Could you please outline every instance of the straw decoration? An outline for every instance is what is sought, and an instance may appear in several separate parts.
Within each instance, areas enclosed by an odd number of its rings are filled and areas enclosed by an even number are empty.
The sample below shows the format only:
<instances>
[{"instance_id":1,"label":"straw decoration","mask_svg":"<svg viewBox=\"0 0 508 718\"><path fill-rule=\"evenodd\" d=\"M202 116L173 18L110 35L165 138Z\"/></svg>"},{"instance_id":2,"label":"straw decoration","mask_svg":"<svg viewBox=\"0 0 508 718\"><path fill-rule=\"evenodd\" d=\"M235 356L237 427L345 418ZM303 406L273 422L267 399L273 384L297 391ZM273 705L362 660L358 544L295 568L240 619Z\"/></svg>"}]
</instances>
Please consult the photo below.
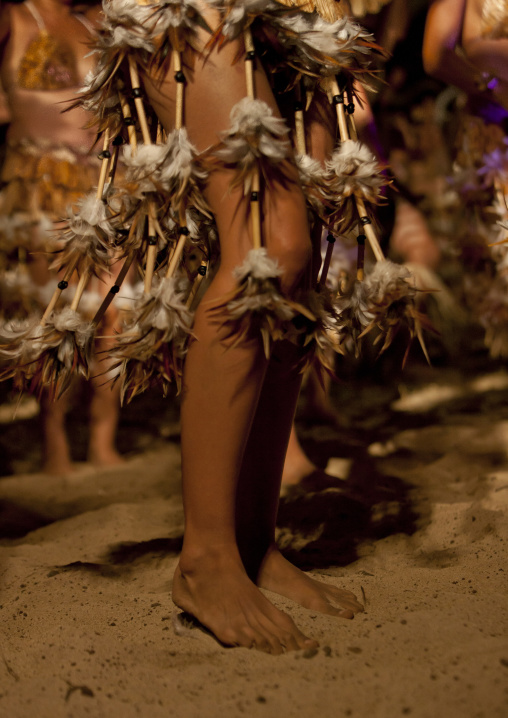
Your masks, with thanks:
<instances>
[{"instance_id":1,"label":"straw decoration","mask_svg":"<svg viewBox=\"0 0 508 718\"><path fill-rule=\"evenodd\" d=\"M231 129L223 134L221 145L213 150L214 159L225 165L235 166L238 171L232 186L242 186L248 195L253 247L247 255L242 265L235 269L234 276L238 283L237 288L224 298L221 304L209 312L225 325L221 337L228 346L233 346L254 335L261 335L265 356L269 358L271 342L295 335L295 330L291 323L297 316L302 315L309 321L315 321L314 315L300 303L291 300L282 294L279 277L283 273L277 263L262 245L262 221L261 208L263 185L269 186L277 177L282 183L285 179L284 162L290 154L290 146L284 121L274 116L270 106L255 98L255 79L254 75L255 49L244 8L235 5L239 10L239 17L233 33L239 33L242 27L245 49L245 62L247 97L238 102L231 111ZM255 3L246 3L247 8L252 8ZM237 17L233 14L228 15L231 21Z\"/></svg>"},{"instance_id":2,"label":"straw decoration","mask_svg":"<svg viewBox=\"0 0 508 718\"><path fill-rule=\"evenodd\" d=\"M145 294L137 301L123 332L117 339L117 345L110 355L119 359L110 370L114 382L121 380L121 394L122 402L129 401L138 394L155 385L160 385L165 396L171 383L176 382L177 388L181 387L181 366L192 324L192 315L186 305L186 300L188 293L188 282L182 278L166 277L152 287L149 294Z\"/></svg>"},{"instance_id":3,"label":"straw decoration","mask_svg":"<svg viewBox=\"0 0 508 718\"><path fill-rule=\"evenodd\" d=\"M378 204L382 196L382 190L386 183L380 172L380 167L375 157L366 146L357 141L347 139L342 141L326 164L327 191L334 197L334 208L329 220L330 224L340 221L339 229L342 233L346 233L354 227L358 220L358 207L363 211L363 205L358 205L358 200L372 204ZM352 197L355 201L351 202Z\"/></svg>"},{"instance_id":4,"label":"straw decoration","mask_svg":"<svg viewBox=\"0 0 508 718\"><path fill-rule=\"evenodd\" d=\"M9 364L0 371L1 379L12 378L17 390L35 392L39 397L43 389L49 390L51 396L60 396L68 387L76 373L88 379L93 340L93 326L91 322L86 322L72 307L66 307L60 311L53 312L43 325L35 318L18 322L7 323L0 332L0 357Z\"/></svg>"},{"instance_id":5,"label":"straw decoration","mask_svg":"<svg viewBox=\"0 0 508 718\"><path fill-rule=\"evenodd\" d=\"M196 151L189 141L183 122L185 76L182 69L181 53L177 46L172 49L172 64L177 91L176 97L175 127L163 144L153 144L142 102L138 71L134 61L129 57L129 75L144 144L127 146L124 151L126 170L126 189L116 198L120 203L119 213L125 222L130 221L130 230L122 248L124 255L131 251L143 251L145 259L144 293L129 312L124 328L110 354L116 361L113 368L114 381L121 381L121 401L128 401L150 386L160 385L165 395L172 381L180 388L182 363L192 324L192 315L189 308L193 295L188 281L180 275L181 262L190 234L187 224L187 206L192 202L203 216L209 211L203 199L203 188L207 175L195 161ZM158 250L171 241L164 278L160 280L155 272ZM176 217L178 221L176 244L170 240ZM147 245L143 236L147 225L148 231ZM159 214L165 217L164 226L158 219Z\"/></svg>"},{"instance_id":6,"label":"straw decoration","mask_svg":"<svg viewBox=\"0 0 508 718\"><path fill-rule=\"evenodd\" d=\"M260 335L267 358L273 341L289 339L308 351L301 363L316 362L331 373L330 350L343 351L345 344L357 341L377 326L383 334L383 352L401 324L421 340L422 319L414 309L414 289L401 269L385 261L367 211L379 201L382 183L376 159L356 139L354 123L346 113L343 96L335 77L339 72L351 94L355 79L370 80L376 72L372 59L381 52L368 32L321 0L308 0L298 8L292 0L211 0L221 12L220 26L213 33L201 13L199 0L104 0L104 25L97 44L100 59L95 70L86 77L79 104L93 113L103 143L101 172L96 192L85 196L70 216L53 266L64 273L41 320L12 321L0 328L0 358L9 363L0 376L12 376L20 387L39 392L48 384L57 395L67 388L74 373L88 376L95 331L134 265L143 279L143 294L133 301L110 355L113 360L113 382L120 382L123 403L152 386L159 386L166 395L172 382L180 390L182 367L192 329L193 312L218 255L216 228L203 194L210 171L235 166L234 188L243 188L253 247L234 273L237 287L209 312L221 325L221 335L227 347ZM315 219L343 233L360 224L357 278L348 292L335 300L326 283L334 239L332 231L317 291L293 301L283 294L280 282L282 271L263 245L263 198L273 183L289 183L287 169L292 150L287 125L256 94L256 47L267 49L275 73L282 71L287 90L295 86L308 103L316 90L333 95L342 142L324 168L306 153L304 102L295 103L296 161L302 186ZM216 145L199 158L184 125L186 75L202 29L211 32L206 51L238 39L245 66L246 96L231 109L230 127ZM164 136L152 108L147 104L141 79L144 74L173 73L175 85L175 128ZM121 270L91 322L83 321L78 312L90 276L109 274L113 259L123 261ZM370 242L378 263L373 273L363 280L363 236ZM70 306L58 311L57 305L73 274L79 276ZM113 186L121 149L123 174L120 186Z\"/></svg>"}]
</instances>

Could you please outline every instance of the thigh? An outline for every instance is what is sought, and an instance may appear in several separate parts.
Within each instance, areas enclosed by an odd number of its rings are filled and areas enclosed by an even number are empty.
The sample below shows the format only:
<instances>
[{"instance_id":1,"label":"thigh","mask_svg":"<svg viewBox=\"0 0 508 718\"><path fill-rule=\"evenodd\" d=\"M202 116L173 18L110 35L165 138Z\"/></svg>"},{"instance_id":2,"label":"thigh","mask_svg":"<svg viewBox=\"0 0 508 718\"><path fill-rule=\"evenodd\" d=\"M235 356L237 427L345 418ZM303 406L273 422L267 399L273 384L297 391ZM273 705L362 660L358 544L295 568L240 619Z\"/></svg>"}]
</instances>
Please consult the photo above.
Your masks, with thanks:
<instances>
[{"instance_id":1,"label":"thigh","mask_svg":"<svg viewBox=\"0 0 508 718\"><path fill-rule=\"evenodd\" d=\"M204 51L202 55L195 53L185 59L186 83L184 101L184 124L190 139L200 154L220 140L220 134L230 127L230 112L234 105L246 96L245 66L242 41L231 41L209 52L205 48L210 35L203 30L198 38ZM224 167L214 170L211 174L204 194L214 214L218 229L221 248L221 270L229 271L242 262L248 250L252 248L250 225L248 221L249 205L242 188L232 188L235 171ZM305 201L299 185L297 172L292 159L288 158L285 170L290 180L286 183L274 182L263 192L263 235L268 251L274 256L286 254L289 244L297 249L309 241ZM152 106L166 130L170 131L174 127L175 93L174 69L167 67L164 75L145 77L145 87ZM256 62L255 74L255 97L266 102L276 117L281 116L267 77L260 62ZM208 8L206 18L212 30L218 23L220 14Z\"/></svg>"}]
</instances>

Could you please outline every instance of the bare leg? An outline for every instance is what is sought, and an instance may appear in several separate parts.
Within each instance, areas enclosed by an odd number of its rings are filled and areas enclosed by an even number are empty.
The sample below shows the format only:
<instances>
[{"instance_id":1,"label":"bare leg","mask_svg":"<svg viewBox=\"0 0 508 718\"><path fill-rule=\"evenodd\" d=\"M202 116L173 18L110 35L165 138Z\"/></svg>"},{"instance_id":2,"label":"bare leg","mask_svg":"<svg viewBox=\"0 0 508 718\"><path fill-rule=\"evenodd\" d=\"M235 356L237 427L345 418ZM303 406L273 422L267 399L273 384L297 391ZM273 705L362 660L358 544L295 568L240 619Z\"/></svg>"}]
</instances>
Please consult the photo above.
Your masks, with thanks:
<instances>
[{"instance_id":1,"label":"bare leg","mask_svg":"<svg viewBox=\"0 0 508 718\"><path fill-rule=\"evenodd\" d=\"M263 383L267 365L259 339L226 350L217 330L207 311L210 302L233 286L231 273L221 269L198 309L195 325L196 340L190 347L185 366L182 412L182 457L184 505L186 519L183 550L173 585L173 599L177 605L193 614L223 642L230 645L252 646L275 654L288 650L313 645L296 627L290 618L276 609L257 589L246 573L236 542L235 524L237 484L242 458ZM264 485L257 488L258 500L262 501Z\"/></svg>"},{"instance_id":2,"label":"bare leg","mask_svg":"<svg viewBox=\"0 0 508 718\"><path fill-rule=\"evenodd\" d=\"M40 400L43 441L43 460L42 469L44 473L55 475L67 474L73 471L73 465L65 426L68 407L68 399L66 395L54 401L48 392L43 392ZM33 229L32 240L32 249L28 255L28 268L33 285L40 287L45 285L56 276L50 271L47 257L43 250L42 242L38 229Z\"/></svg>"},{"instance_id":3,"label":"bare leg","mask_svg":"<svg viewBox=\"0 0 508 718\"><path fill-rule=\"evenodd\" d=\"M41 399L41 413L43 436L43 473L58 475L70 473L73 468L65 426L65 419L67 408L67 400L65 396L55 401L51 400L47 393L44 393Z\"/></svg>"},{"instance_id":4,"label":"bare leg","mask_svg":"<svg viewBox=\"0 0 508 718\"><path fill-rule=\"evenodd\" d=\"M92 370L89 427L89 441L88 458L91 463L102 467L113 466L123 463L123 459L116 449L115 443L120 411L120 387L118 383L113 388L108 380L107 372L109 361L107 353L109 348L113 346L116 321L116 313L112 310L108 310L99 329L100 338L96 342L95 351L97 359ZM101 283L100 291L104 293L109 285Z\"/></svg>"},{"instance_id":5,"label":"bare leg","mask_svg":"<svg viewBox=\"0 0 508 718\"><path fill-rule=\"evenodd\" d=\"M121 464L124 460L115 447L116 433L119 419L120 403L119 393L120 388L117 384L113 388L104 376L96 376L91 379L92 393L90 404L90 416L88 460L98 466L106 467ZM102 366L99 371L103 371Z\"/></svg>"},{"instance_id":6,"label":"bare leg","mask_svg":"<svg viewBox=\"0 0 508 718\"><path fill-rule=\"evenodd\" d=\"M354 614L364 609L352 593L316 581L288 562L279 552L274 541L274 535L279 496L280 479L301 379L297 366L297 348L282 344L270 362L244 458L238 490L237 507L237 526L238 542L245 566L259 586L290 598L307 608L343 618L353 618Z\"/></svg>"},{"instance_id":7,"label":"bare leg","mask_svg":"<svg viewBox=\"0 0 508 718\"><path fill-rule=\"evenodd\" d=\"M236 542L236 492L243 454L258 402L267 366L258 337L226 350L222 340L220 324L210 316L210 308L236 285L231 271L241 263L252 245L246 220L246 205L241 191L230 191L232 172L216 171L208 184L207 197L216 219L221 243L221 267L197 310L194 330L197 339L191 343L185 364L182 406L182 459L185 532L183 549L173 584L173 601L209 628L220 641L229 645L251 646L276 654L286 650L317 645L302 634L288 616L277 609L266 599L246 573ZM201 151L217 140L218 133L228 127L230 107L245 96L244 70L241 64L232 64L238 48L231 44L211 56L204 65L198 60L194 75L186 90L187 127L192 140ZM265 205L265 234L270 254L278 259L284 270L283 282L288 288L294 285L309 259L310 249L303 198L295 186L274 188L274 198ZM171 81L158 88L147 83L152 102L165 126L171 129L173 86ZM264 74L256 72L257 95L277 110Z\"/></svg>"},{"instance_id":8,"label":"bare leg","mask_svg":"<svg viewBox=\"0 0 508 718\"><path fill-rule=\"evenodd\" d=\"M352 593L316 581L288 562L277 549L274 538L281 479L302 377L298 366L301 359L301 349L285 343L277 346L270 361L245 454L239 481L237 505L237 532L243 560L249 572L259 586L290 598L307 608L343 618L353 618L354 614L364 609ZM309 114L307 146L314 156L322 161L331 152L334 142L334 122L327 101L315 103ZM314 248L319 251L320 230L313 239ZM314 259L314 280L317 274L318 259Z\"/></svg>"},{"instance_id":9,"label":"bare leg","mask_svg":"<svg viewBox=\"0 0 508 718\"><path fill-rule=\"evenodd\" d=\"M303 450L299 441L294 423L293 423L289 439L284 465L282 477L282 486L290 486L298 484L304 478L316 470L317 467L312 463Z\"/></svg>"}]
</instances>

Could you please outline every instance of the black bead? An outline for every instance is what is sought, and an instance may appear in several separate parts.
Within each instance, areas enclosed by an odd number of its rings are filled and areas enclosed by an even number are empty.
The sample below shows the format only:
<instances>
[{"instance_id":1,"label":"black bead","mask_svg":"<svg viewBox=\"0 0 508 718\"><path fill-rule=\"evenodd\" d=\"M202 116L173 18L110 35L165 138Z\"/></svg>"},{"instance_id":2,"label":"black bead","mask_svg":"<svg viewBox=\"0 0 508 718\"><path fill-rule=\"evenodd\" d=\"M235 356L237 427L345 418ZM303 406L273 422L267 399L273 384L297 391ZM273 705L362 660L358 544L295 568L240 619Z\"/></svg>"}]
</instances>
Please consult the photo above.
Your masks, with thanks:
<instances>
[{"instance_id":1,"label":"black bead","mask_svg":"<svg viewBox=\"0 0 508 718\"><path fill-rule=\"evenodd\" d=\"M180 235L189 236L190 233L188 228L184 226L180 226L178 231Z\"/></svg>"},{"instance_id":2,"label":"black bead","mask_svg":"<svg viewBox=\"0 0 508 718\"><path fill-rule=\"evenodd\" d=\"M155 236L149 236L148 239L148 244L149 246L153 246L157 245L157 237Z\"/></svg>"},{"instance_id":3,"label":"black bead","mask_svg":"<svg viewBox=\"0 0 508 718\"><path fill-rule=\"evenodd\" d=\"M251 50L247 52L246 53L245 59L248 61L252 61L254 60L256 55L255 52L256 51Z\"/></svg>"},{"instance_id":4,"label":"black bead","mask_svg":"<svg viewBox=\"0 0 508 718\"><path fill-rule=\"evenodd\" d=\"M296 101L294 107L294 111L296 112L303 111L304 107L303 103L300 101Z\"/></svg>"},{"instance_id":5,"label":"black bead","mask_svg":"<svg viewBox=\"0 0 508 718\"><path fill-rule=\"evenodd\" d=\"M185 83L185 77L184 73L180 70L181 71L176 72L174 76L175 79L177 83Z\"/></svg>"},{"instance_id":6,"label":"black bead","mask_svg":"<svg viewBox=\"0 0 508 718\"><path fill-rule=\"evenodd\" d=\"M371 224L372 223L370 218L366 216L362 216L361 218L360 216L360 220L363 225Z\"/></svg>"},{"instance_id":7,"label":"black bead","mask_svg":"<svg viewBox=\"0 0 508 718\"><path fill-rule=\"evenodd\" d=\"M334 95L333 98L333 104L336 105L340 104L344 104L344 99L342 95Z\"/></svg>"},{"instance_id":8,"label":"black bead","mask_svg":"<svg viewBox=\"0 0 508 718\"><path fill-rule=\"evenodd\" d=\"M111 158L111 152L108 150L103 150L98 156L98 157L100 160L107 159Z\"/></svg>"},{"instance_id":9,"label":"black bead","mask_svg":"<svg viewBox=\"0 0 508 718\"><path fill-rule=\"evenodd\" d=\"M352 115L355 111L355 104L352 102L350 102L346 107L348 114Z\"/></svg>"},{"instance_id":10,"label":"black bead","mask_svg":"<svg viewBox=\"0 0 508 718\"><path fill-rule=\"evenodd\" d=\"M135 98L141 98L142 96L142 92L140 88L138 87L132 89L132 97Z\"/></svg>"},{"instance_id":11,"label":"black bead","mask_svg":"<svg viewBox=\"0 0 508 718\"><path fill-rule=\"evenodd\" d=\"M198 268L198 274L204 277L206 275L207 271L207 267L203 265Z\"/></svg>"},{"instance_id":12,"label":"black bead","mask_svg":"<svg viewBox=\"0 0 508 718\"><path fill-rule=\"evenodd\" d=\"M329 233L328 232L326 240L331 244L335 243L336 239L333 234Z\"/></svg>"},{"instance_id":13,"label":"black bead","mask_svg":"<svg viewBox=\"0 0 508 718\"><path fill-rule=\"evenodd\" d=\"M121 146L125 143L125 142L122 136L121 135L117 135L114 139L112 143L114 147Z\"/></svg>"},{"instance_id":14,"label":"black bead","mask_svg":"<svg viewBox=\"0 0 508 718\"><path fill-rule=\"evenodd\" d=\"M64 280L63 280L58 283L58 289L63 290L65 290L68 286L68 282Z\"/></svg>"},{"instance_id":15,"label":"black bead","mask_svg":"<svg viewBox=\"0 0 508 718\"><path fill-rule=\"evenodd\" d=\"M118 285L113 285L110 290L110 293L115 294L119 292L120 290L120 286Z\"/></svg>"},{"instance_id":16,"label":"black bead","mask_svg":"<svg viewBox=\"0 0 508 718\"><path fill-rule=\"evenodd\" d=\"M365 244L366 239L366 235L364 234L359 234L357 237L357 243L362 246L363 245Z\"/></svg>"},{"instance_id":17,"label":"black bead","mask_svg":"<svg viewBox=\"0 0 508 718\"><path fill-rule=\"evenodd\" d=\"M124 124L127 126L132 126L136 123L135 122L133 118L129 116L124 118Z\"/></svg>"},{"instance_id":18,"label":"black bead","mask_svg":"<svg viewBox=\"0 0 508 718\"><path fill-rule=\"evenodd\" d=\"M259 193L257 192L251 192L250 199L252 202L256 202L259 201Z\"/></svg>"}]
</instances>

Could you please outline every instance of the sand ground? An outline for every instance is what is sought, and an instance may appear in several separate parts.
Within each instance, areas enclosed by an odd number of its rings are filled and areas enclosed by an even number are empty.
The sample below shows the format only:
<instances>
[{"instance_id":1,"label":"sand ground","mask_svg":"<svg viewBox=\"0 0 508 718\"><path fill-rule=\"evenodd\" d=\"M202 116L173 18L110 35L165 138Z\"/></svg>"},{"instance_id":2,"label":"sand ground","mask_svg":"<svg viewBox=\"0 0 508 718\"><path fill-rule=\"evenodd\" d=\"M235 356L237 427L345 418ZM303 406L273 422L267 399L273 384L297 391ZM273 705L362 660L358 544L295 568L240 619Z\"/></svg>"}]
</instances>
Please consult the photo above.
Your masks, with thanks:
<instances>
[{"instance_id":1,"label":"sand ground","mask_svg":"<svg viewBox=\"0 0 508 718\"><path fill-rule=\"evenodd\" d=\"M225 649L200 629L180 621L170 599L171 579L183 537L177 414L173 404L145 398L125 412L119 438L128 459L121 468L97 471L82 462L72 477L49 477L34 473L40 449L35 417L3 425L4 474L0 479L0 715L12 718L129 718L190 717L315 718L410 716L414 718L505 718L508 714L508 374L497 365L473 370L433 370L406 384L355 382L342 387L339 399L350 407L344 431L320 424L299 423L303 443L316 462L341 476L331 488L311 483L306 492L291 493L281 502L278 540L292 561L330 582L351 589L364 599L367 611L349 622L318 615L269 593L274 603L288 612L305 632L319 640L320 649L274 657L243 649ZM80 444L80 426L74 426L77 448Z\"/></svg>"}]
</instances>

